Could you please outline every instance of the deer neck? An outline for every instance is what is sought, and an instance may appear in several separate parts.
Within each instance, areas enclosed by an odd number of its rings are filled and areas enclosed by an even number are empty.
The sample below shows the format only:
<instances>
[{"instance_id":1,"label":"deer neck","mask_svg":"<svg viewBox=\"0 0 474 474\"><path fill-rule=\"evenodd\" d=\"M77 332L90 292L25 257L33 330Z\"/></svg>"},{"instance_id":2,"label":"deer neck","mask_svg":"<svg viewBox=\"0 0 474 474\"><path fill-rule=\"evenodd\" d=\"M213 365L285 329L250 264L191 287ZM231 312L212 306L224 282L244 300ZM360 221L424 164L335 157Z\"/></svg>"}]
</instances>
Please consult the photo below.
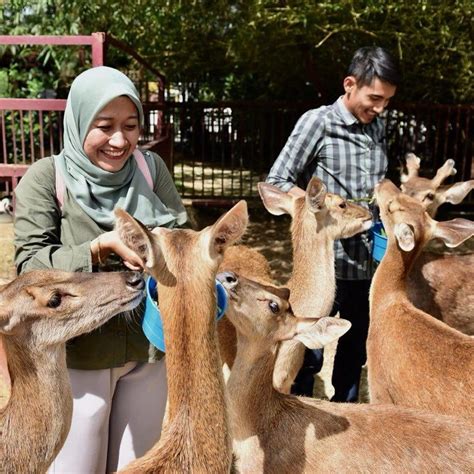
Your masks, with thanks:
<instances>
[{"instance_id":1,"label":"deer neck","mask_svg":"<svg viewBox=\"0 0 474 474\"><path fill-rule=\"evenodd\" d=\"M202 296L213 295L215 282L208 282L208 291L203 291L202 287L197 291L177 287L175 291L166 290L160 286L159 290L162 315L171 314L169 318L162 316L165 336L168 388L169 426L178 419L187 424L183 429L191 430L191 435L196 442L195 450L201 452L206 451L204 444L209 442L209 432L215 437L213 446L221 446L223 450L230 442L227 426L225 388L217 342L215 318L216 312L216 302L211 296L207 298ZM214 428L209 431L209 425Z\"/></svg>"},{"instance_id":2,"label":"deer neck","mask_svg":"<svg viewBox=\"0 0 474 474\"><path fill-rule=\"evenodd\" d=\"M26 352L24 343L8 340L6 344L9 368L12 380L12 391L10 401L5 411L0 418L0 433L1 425L15 427L7 429L9 439L8 446L25 447L27 459L53 459L63 443L69 430L72 412L72 394L66 364L65 344L61 344Z\"/></svg>"},{"instance_id":3,"label":"deer neck","mask_svg":"<svg viewBox=\"0 0 474 474\"><path fill-rule=\"evenodd\" d=\"M329 315L334 302L335 288L334 240L329 236L326 228L319 229L315 217L311 219L302 219L300 224L294 223L299 227L293 230L292 234L293 250L293 271L288 284L291 291L290 301L295 313L304 316L310 317L316 316L320 317Z\"/></svg>"},{"instance_id":4,"label":"deer neck","mask_svg":"<svg viewBox=\"0 0 474 474\"><path fill-rule=\"evenodd\" d=\"M370 295L370 302L371 308L377 308L380 315L384 312L379 310L393 303L408 300L406 289L406 283L408 274L421 250L422 245L418 243L411 252L405 252L399 249L398 245L395 239L388 239L386 252L374 275L371 286ZM374 312L371 309L371 317Z\"/></svg>"},{"instance_id":5,"label":"deer neck","mask_svg":"<svg viewBox=\"0 0 474 474\"><path fill-rule=\"evenodd\" d=\"M255 435L265 427L260 425L264 419L267 428L268 422L278 410L279 402L282 395L273 388L273 372L277 351L277 345L266 350L239 333L237 337L238 341L236 358L227 384L231 418L232 436L237 440L243 440Z\"/></svg>"}]
</instances>

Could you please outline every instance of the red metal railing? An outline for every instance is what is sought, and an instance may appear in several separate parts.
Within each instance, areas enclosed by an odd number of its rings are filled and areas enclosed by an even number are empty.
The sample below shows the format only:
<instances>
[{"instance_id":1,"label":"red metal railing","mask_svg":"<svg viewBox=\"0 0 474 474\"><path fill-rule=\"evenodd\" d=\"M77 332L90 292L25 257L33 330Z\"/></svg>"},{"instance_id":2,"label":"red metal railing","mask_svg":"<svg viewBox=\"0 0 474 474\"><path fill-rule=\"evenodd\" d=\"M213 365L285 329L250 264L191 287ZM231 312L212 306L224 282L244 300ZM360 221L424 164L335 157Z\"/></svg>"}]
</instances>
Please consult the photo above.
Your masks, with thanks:
<instances>
[{"instance_id":1,"label":"red metal railing","mask_svg":"<svg viewBox=\"0 0 474 474\"><path fill-rule=\"evenodd\" d=\"M51 35L39 36L30 35L18 36L0 35L0 44L7 45L48 45L65 46L70 45L87 46L91 46L92 50L92 66L94 67L99 66L104 64L104 45L106 36L105 33L97 32L87 36L83 35L69 36L55 36Z\"/></svg>"},{"instance_id":2,"label":"red metal railing","mask_svg":"<svg viewBox=\"0 0 474 474\"><path fill-rule=\"evenodd\" d=\"M39 158L58 152L62 146L62 119L66 101L61 99L24 99L0 98L0 135L1 139L0 160L0 181L5 181L14 189L19 179L26 171L29 165ZM67 46L73 45L84 46L92 46L92 67L103 65L104 61L104 50L105 34L99 32L86 36L35 36L31 35L19 36L0 35L0 44L7 45L44 45Z\"/></svg>"},{"instance_id":3,"label":"red metal railing","mask_svg":"<svg viewBox=\"0 0 474 474\"><path fill-rule=\"evenodd\" d=\"M249 198L258 196L256 183L264 178L289 135L297 119L305 110L320 105L313 103L262 103L238 101L213 103L184 102L178 103L164 102L164 76L127 46L117 40L107 37L107 42L125 51L152 74L158 85L158 100L148 101L148 89L137 84L144 102L145 128L139 142L145 147L159 152L174 175L181 195L194 199L230 199L238 197ZM474 122L474 105L393 104L386 115L390 163L389 176L398 179L400 161L407 151L412 151L423 157L422 170L429 176L448 158L455 159L458 173L451 181L474 177L473 152ZM65 99L0 99L0 178L15 186L30 164L38 159L58 152L62 147L62 128ZM105 34L95 33L90 36L66 37L12 37L0 36L0 44L27 44L90 45L92 49L92 64L96 66L103 63ZM173 165L173 134L177 165ZM474 198L467 201L474 206ZM163 111L167 118L165 123Z\"/></svg>"},{"instance_id":4,"label":"red metal railing","mask_svg":"<svg viewBox=\"0 0 474 474\"><path fill-rule=\"evenodd\" d=\"M40 158L57 153L62 147L62 134L63 112L65 108L66 100L62 99L0 99L0 135L1 139L0 160L0 179L11 181L12 189L16 187L18 180L26 171L29 165Z\"/></svg>"},{"instance_id":5,"label":"red metal railing","mask_svg":"<svg viewBox=\"0 0 474 474\"><path fill-rule=\"evenodd\" d=\"M0 182L6 182L6 192L13 190L30 165L38 159L57 153L62 149L62 136L63 118L66 100L62 99L26 99L0 98ZM137 85L143 101L147 101L145 127L140 143L146 148L162 152L167 163L171 168L172 152L172 131L164 122L163 117L165 76L124 43L104 33L93 33L89 36L0 36L0 45L18 45L91 46L92 67L103 65L105 60L105 43L120 49L129 55L152 75L157 85L157 96L154 102L149 102L147 83Z\"/></svg>"}]
</instances>

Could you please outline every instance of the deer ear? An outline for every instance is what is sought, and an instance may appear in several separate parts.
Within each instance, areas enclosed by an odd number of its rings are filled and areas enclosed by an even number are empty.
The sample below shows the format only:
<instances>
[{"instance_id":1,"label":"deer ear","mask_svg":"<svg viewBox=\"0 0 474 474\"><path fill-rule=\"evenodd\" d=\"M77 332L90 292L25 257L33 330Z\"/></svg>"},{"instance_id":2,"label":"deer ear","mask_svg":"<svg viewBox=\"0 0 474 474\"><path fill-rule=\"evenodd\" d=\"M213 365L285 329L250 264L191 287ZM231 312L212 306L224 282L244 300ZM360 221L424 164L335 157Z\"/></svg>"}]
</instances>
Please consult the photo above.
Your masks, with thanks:
<instances>
[{"instance_id":1,"label":"deer ear","mask_svg":"<svg viewBox=\"0 0 474 474\"><path fill-rule=\"evenodd\" d=\"M394 234L401 249L406 252L413 250L415 243L415 237L414 232L411 226L405 223L399 223L394 226Z\"/></svg>"},{"instance_id":2,"label":"deer ear","mask_svg":"<svg viewBox=\"0 0 474 474\"><path fill-rule=\"evenodd\" d=\"M248 218L247 203L243 200L241 200L225 214L210 228L211 236L211 250L213 250L219 254L222 254L227 247L237 241L245 232L248 222Z\"/></svg>"},{"instance_id":3,"label":"deer ear","mask_svg":"<svg viewBox=\"0 0 474 474\"><path fill-rule=\"evenodd\" d=\"M310 210L314 212L318 212L324 207L325 203L325 198L327 193L327 189L324 183L320 179L316 177L312 177L306 189L306 203Z\"/></svg>"},{"instance_id":4,"label":"deer ear","mask_svg":"<svg viewBox=\"0 0 474 474\"><path fill-rule=\"evenodd\" d=\"M437 189L447 177L454 175L458 172L454 167L456 162L452 159L448 159L437 171L435 177L431 181Z\"/></svg>"},{"instance_id":5,"label":"deer ear","mask_svg":"<svg viewBox=\"0 0 474 474\"><path fill-rule=\"evenodd\" d=\"M159 251L158 246L153 246L153 235L144 225L122 209L119 208L115 210L116 221L115 224L115 228L123 244L136 253L142 260L145 264L147 268L152 268L155 266L156 262L155 252Z\"/></svg>"},{"instance_id":6,"label":"deer ear","mask_svg":"<svg viewBox=\"0 0 474 474\"><path fill-rule=\"evenodd\" d=\"M406 183L410 178L418 176L418 171L420 167L420 158L413 153L407 153L405 157L407 172L401 174L401 183Z\"/></svg>"},{"instance_id":7,"label":"deer ear","mask_svg":"<svg viewBox=\"0 0 474 474\"><path fill-rule=\"evenodd\" d=\"M474 179L468 181L456 183L454 185L450 186L441 193L440 197L441 202L445 202L453 204L459 204L468 195L470 191L474 189Z\"/></svg>"},{"instance_id":8,"label":"deer ear","mask_svg":"<svg viewBox=\"0 0 474 474\"><path fill-rule=\"evenodd\" d=\"M0 414L2 413L8 404L11 396L11 379L9 371L6 351L4 343L4 336L0 333Z\"/></svg>"},{"instance_id":9,"label":"deer ear","mask_svg":"<svg viewBox=\"0 0 474 474\"><path fill-rule=\"evenodd\" d=\"M296 331L295 339L300 341L307 347L311 349L316 349L321 348L336 340L348 331L351 327L351 323L345 319L330 317L324 317L319 319L309 318L297 318Z\"/></svg>"},{"instance_id":10,"label":"deer ear","mask_svg":"<svg viewBox=\"0 0 474 474\"><path fill-rule=\"evenodd\" d=\"M18 312L13 311L4 306L0 302L0 338L2 335L11 335L15 333L21 326L22 319Z\"/></svg>"},{"instance_id":11,"label":"deer ear","mask_svg":"<svg viewBox=\"0 0 474 474\"><path fill-rule=\"evenodd\" d=\"M260 196L265 207L270 214L275 215L292 214L293 204L293 197L275 186L264 182L259 182L257 185Z\"/></svg>"},{"instance_id":12,"label":"deer ear","mask_svg":"<svg viewBox=\"0 0 474 474\"><path fill-rule=\"evenodd\" d=\"M449 221L437 222L435 220L435 228L433 238L438 238L444 241L445 245L452 248L458 246L474 235L474 221L460 218L457 218Z\"/></svg>"}]
</instances>

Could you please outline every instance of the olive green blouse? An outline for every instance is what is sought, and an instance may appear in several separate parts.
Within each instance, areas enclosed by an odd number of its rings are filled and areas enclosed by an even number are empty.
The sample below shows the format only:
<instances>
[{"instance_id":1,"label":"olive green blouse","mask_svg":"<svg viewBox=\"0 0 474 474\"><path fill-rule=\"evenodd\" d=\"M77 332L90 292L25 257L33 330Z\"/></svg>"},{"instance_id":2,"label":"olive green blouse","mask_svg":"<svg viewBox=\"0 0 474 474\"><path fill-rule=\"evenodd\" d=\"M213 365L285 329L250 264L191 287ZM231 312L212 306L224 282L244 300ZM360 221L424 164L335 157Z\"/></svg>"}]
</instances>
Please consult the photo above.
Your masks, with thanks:
<instances>
[{"instance_id":1,"label":"olive green blouse","mask_svg":"<svg viewBox=\"0 0 474 474\"><path fill-rule=\"evenodd\" d=\"M65 190L62 210L56 199L54 158L49 157L37 161L28 170L15 190L16 203L14 227L15 253L15 262L18 273L39 269L56 269L75 272L127 270L113 255L100 268L92 264L90 242L106 230L101 228L91 219ZM102 369L122 366L129 361L151 362L162 358L163 354L148 342L141 328L143 305L131 313L123 313L113 318L101 327L94 331L71 340L67 345L67 357L68 367L76 369ZM145 152L154 184L154 191L166 207L177 216L176 224L186 221L186 212L172 179L162 159L154 153Z\"/></svg>"}]
</instances>

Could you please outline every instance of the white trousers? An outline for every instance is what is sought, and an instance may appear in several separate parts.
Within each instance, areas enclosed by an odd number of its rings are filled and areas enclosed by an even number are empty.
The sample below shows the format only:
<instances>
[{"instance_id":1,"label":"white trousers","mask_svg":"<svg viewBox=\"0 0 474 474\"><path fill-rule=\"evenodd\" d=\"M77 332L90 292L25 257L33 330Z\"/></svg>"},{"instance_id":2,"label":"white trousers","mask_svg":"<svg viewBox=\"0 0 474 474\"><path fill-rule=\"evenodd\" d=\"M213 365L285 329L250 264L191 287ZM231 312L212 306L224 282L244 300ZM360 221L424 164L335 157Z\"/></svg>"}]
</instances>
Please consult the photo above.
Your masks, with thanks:
<instances>
[{"instance_id":1,"label":"white trousers","mask_svg":"<svg viewBox=\"0 0 474 474\"><path fill-rule=\"evenodd\" d=\"M116 471L147 452L159 438L167 399L166 367L164 358L156 363L141 363L131 362L122 367L102 370L81 370L69 369L73 395L73 413L70 431L62 449L49 469L48 473L87 474L102 474Z\"/></svg>"}]
</instances>

